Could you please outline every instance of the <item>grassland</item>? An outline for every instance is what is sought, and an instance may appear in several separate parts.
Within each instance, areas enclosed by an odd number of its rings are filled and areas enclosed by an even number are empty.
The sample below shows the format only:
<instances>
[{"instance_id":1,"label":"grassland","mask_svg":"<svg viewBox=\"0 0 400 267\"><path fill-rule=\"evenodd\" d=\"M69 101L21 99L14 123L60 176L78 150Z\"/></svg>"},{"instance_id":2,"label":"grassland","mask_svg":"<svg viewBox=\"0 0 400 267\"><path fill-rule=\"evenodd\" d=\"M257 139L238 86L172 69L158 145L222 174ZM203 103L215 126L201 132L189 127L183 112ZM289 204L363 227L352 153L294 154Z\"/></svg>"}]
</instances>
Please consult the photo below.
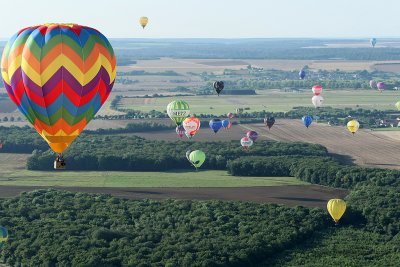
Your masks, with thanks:
<instances>
[{"instance_id":1,"label":"grassland","mask_svg":"<svg viewBox=\"0 0 400 267\"><path fill-rule=\"evenodd\" d=\"M249 108L249 111L277 111L286 112L297 106L312 106L311 101L312 94L311 89L300 93L284 92L272 91L274 92L258 91L259 95L249 96L234 96L222 95L218 98L216 95L206 96L191 96L179 97L179 99L187 101L193 114L209 113L219 115L234 111L237 108ZM385 91L382 93L373 90L369 91L365 90L354 91L339 91L325 90L322 95L325 101L323 105L342 108L346 107L385 110L395 109L394 105L400 97L400 92L396 91ZM150 101L146 98L124 98L120 103L120 108L148 111L152 110L165 111L168 103L178 98L175 97L166 97L164 98L154 98Z\"/></svg>"}]
</instances>

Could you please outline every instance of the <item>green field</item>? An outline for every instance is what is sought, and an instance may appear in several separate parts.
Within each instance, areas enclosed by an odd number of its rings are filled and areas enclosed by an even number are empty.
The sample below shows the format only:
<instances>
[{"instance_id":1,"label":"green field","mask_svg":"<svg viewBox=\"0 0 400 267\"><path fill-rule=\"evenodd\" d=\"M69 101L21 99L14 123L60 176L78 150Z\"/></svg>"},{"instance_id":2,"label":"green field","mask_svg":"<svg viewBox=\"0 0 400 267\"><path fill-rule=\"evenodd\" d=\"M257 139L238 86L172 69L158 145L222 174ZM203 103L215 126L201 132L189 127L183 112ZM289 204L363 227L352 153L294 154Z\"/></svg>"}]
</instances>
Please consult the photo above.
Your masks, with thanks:
<instances>
[{"instance_id":1,"label":"green field","mask_svg":"<svg viewBox=\"0 0 400 267\"><path fill-rule=\"evenodd\" d=\"M251 108L247 111L260 111L264 110L269 111L288 111L297 106L312 106L311 99L313 95L311 90L299 93L258 91L259 95L247 96L216 95L179 97L179 99L187 101L189 103L192 114L210 113L218 115L226 114L228 112L234 112L236 108ZM396 91L384 91L383 93L373 90L365 90L351 91L339 90L335 91L329 90L325 90L322 94L325 100L324 105L340 108L348 107L355 108L375 109L384 110L395 109L394 105L400 98L400 92ZM121 101L119 107L143 111L147 112L154 109L160 111L165 111L168 103L178 98L175 97L166 97L162 98L154 98L153 101L147 101L143 98L126 98Z\"/></svg>"},{"instance_id":2,"label":"green field","mask_svg":"<svg viewBox=\"0 0 400 267\"><path fill-rule=\"evenodd\" d=\"M47 172L39 171L19 171L0 177L0 185L37 186L59 186L82 187L238 187L261 186L301 185L308 184L293 177L237 177L228 175L225 171L220 171L202 170L204 171L153 172L83 172L61 171L51 171Z\"/></svg>"}]
</instances>

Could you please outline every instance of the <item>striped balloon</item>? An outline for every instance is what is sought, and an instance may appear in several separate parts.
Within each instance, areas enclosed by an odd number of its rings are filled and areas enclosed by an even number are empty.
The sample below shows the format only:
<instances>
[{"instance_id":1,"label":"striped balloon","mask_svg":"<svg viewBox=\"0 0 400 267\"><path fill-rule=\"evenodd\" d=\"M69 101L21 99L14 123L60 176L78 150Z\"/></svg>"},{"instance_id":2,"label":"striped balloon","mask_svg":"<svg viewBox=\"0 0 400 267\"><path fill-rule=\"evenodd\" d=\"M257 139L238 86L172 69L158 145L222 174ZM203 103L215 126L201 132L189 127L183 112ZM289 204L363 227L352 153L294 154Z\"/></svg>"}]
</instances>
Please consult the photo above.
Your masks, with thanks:
<instances>
[{"instance_id":1,"label":"striped balloon","mask_svg":"<svg viewBox=\"0 0 400 267\"><path fill-rule=\"evenodd\" d=\"M177 100L172 102L167 105L167 113L170 118L175 122L177 126L180 126L185 119L189 116L190 112L189 106L187 102L181 100Z\"/></svg>"},{"instance_id":2,"label":"striped balloon","mask_svg":"<svg viewBox=\"0 0 400 267\"><path fill-rule=\"evenodd\" d=\"M21 30L10 39L4 50L1 62L2 76L8 95L38 132L49 144L53 151L61 153L74 141L97 112L108 97L112 89L116 74L116 60L113 49L107 38L98 31L92 28L75 24L46 24L26 28Z\"/></svg>"}]
</instances>

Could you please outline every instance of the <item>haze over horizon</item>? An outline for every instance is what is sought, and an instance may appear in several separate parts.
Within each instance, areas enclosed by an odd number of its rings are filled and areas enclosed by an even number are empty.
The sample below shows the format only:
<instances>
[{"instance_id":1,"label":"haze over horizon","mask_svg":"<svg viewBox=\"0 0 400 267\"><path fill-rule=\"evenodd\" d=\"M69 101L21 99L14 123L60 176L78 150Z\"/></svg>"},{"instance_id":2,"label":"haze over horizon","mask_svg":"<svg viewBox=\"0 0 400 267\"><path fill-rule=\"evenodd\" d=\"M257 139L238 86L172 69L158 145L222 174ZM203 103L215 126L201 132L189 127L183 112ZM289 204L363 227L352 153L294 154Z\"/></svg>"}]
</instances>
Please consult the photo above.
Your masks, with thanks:
<instances>
[{"instance_id":1,"label":"haze over horizon","mask_svg":"<svg viewBox=\"0 0 400 267\"><path fill-rule=\"evenodd\" d=\"M397 27L397 12L400 8L400 2L395 0L374 1L370 0L355 0L351 1L343 0L329 1L307 0L299 1L283 0L279 1L265 0L250 0L246 1L236 0L222 0L217 2L212 0L194 1L169 0L138 1L116 0L112 2L103 0L95 1L91 0L85 1L72 0L55 4L50 0L44 0L32 2L21 0L8 1L0 0L3 22L0 26L0 39L7 39L20 29L28 26L51 22L72 22L97 28L110 38L225 38L229 39L244 38L365 38L375 37L380 38L400 37ZM138 25L139 16L148 16L150 21L145 31Z\"/></svg>"}]
</instances>

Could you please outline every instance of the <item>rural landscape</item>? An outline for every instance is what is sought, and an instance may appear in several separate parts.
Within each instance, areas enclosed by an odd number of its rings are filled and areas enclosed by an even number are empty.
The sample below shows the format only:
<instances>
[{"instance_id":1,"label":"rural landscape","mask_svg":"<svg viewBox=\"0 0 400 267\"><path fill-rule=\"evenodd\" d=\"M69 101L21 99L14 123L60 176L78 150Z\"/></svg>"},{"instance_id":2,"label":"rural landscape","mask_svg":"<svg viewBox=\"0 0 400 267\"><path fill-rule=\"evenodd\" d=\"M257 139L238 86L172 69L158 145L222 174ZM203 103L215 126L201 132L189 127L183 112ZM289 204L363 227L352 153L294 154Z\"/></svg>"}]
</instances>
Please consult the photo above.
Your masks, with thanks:
<instances>
[{"instance_id":1,"label":"rural landscape","mask_svg":"<svg viewBox=\"0 0 400 267\"><path fill-rule=\"evenodd\" d=\"M0 266L272 266L400 266L400 38L375 36L346 38L306 37L249 38L241 36L209 38L195 35L176 37L151 32L160 23L150 17L137 16L135 36L127 38L106 37L100 27L93 28L70 23L60 24L51 23L25 28L15 26L13 38L0 39L1 63L0 102ZM8 37L4 32L0 29L0 37Z\"/></svg>"}]
</instances>

